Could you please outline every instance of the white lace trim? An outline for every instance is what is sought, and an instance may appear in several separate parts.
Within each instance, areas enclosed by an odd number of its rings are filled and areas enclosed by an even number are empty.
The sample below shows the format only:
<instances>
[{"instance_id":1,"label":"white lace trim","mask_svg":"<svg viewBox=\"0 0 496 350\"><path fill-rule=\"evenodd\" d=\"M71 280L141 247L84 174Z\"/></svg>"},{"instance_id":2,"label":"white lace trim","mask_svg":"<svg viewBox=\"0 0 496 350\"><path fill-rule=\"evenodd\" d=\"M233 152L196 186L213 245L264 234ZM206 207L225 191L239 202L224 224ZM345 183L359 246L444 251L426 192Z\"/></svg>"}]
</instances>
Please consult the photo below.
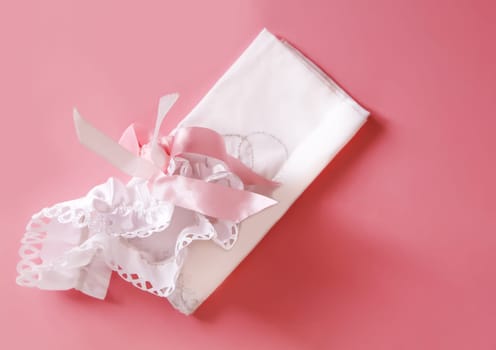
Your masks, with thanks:
<instances>
[{"instance_id":1,"label":"white lace trim","mask_svg":"<svg viewBox=\"0 0 496 350\"><path fill-rule=\"evenodd\" d=\"M43 222L39 213L35 215L26 227L26 232L21 241L21 247L19 250L20 261L17 265L17 273L18 271L17 283L24 286L35 287L39 277L36 267L41 263L40 255L42 246L47 234L43 229Z\"/></svg>"},{"instance_id":2,"label":"white lace trim","mask_svg":"<svg viewBox=\"0 0 496 350\"><path fill-rule=\"evenodd\" d=\"M111 270L115 271L124 279L140 289L162 297L168 297L174 292L187 247L193 242L199 240L211 240L225 249L230 249L237 239L238 225L232 222L213 219L195 212L190 212L154 198L148 189L146 182L134 178L127 186L112 178L105 183L94 188L84 197L45 208L33 216L26 229L19 252L21 259L17 267L17 284L45 289L66 289L75 288L99 298L104 298ZM243 184L237 176L227 170L226 166L218 160L193 155L187 158L177 158L169 163L168 173L198 178L243 190ZM105 264L91 264L98 256Z\"/></svg>"}]
</instances>

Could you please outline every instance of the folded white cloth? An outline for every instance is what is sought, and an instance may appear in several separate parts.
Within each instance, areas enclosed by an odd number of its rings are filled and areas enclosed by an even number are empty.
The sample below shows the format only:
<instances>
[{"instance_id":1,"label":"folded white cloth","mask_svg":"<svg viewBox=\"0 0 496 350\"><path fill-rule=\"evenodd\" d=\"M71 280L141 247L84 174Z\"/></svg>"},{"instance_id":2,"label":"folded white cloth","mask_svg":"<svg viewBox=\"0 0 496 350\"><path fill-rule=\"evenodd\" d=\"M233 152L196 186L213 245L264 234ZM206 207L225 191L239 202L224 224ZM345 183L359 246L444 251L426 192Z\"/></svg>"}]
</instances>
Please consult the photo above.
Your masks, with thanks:
<instances>
[{"instance_id":1,"label":"folded white cloth","mask_svg":"<svg viewBox=\"0 0 496 350\"><path fill-rule=\"evenodd\" d=\"M113 179L95 187L84 197L45 208L33 216L21 244L18 284L52 290L77 289L96 298L105 298L112 270L140 289L168 299L181 313L190 314L212 293L254 247L366 120L368 113L320 70L291 46L264 30L171 135L159 140L157 132L149 143L139 140L133 129L127 129L124 139L129 143L125 149L91 126L75 113L77 131L84 144L134 177L127 185ZM170 95L161 99L157 125L178 96ZM247 168L282 185L271 195L279 203L258 213L275 202L267 196L272 185ZM245 220L240 223L230 213L231 203ZM216 193L222 193L226 203L215 203ZM246 200L246 206L237 206L237 199Z\"/></svg>"},{"instance_id":2,"label":"folded white cloth","mask_svg":"<svg viewBox=\"0 0 496 350\"><path fill-rule=\"evenodd\" d=\"M242 222L237 243L228 252L206 242L196 242L190 248L179 278L178 286L168 300L183 313L190 314L211 294L257 244L315 178L364 123L369 113L356 102L323 72L288 43L279 39L264 29L238 59L179 126L205 126L224 134L231 152L260 174L274 179L282 184L273 195L278 204Z\"/></svg>"}]
</instances>

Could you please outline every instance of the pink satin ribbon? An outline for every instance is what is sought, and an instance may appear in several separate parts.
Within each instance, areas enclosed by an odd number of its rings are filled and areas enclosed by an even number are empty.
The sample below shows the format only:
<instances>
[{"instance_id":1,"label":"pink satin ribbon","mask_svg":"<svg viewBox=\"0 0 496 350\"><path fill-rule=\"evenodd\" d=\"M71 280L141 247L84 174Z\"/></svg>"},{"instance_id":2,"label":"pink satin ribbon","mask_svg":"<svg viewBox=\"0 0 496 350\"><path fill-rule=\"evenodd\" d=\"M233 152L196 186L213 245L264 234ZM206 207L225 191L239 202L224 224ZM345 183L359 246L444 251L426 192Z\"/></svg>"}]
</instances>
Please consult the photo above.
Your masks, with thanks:
<instances>
[{"instance_id":1,"label":"pink satin ribbon","mask_svg":"<svg viewBox=\"0 0 496 350\"><path fill-rule=\"evenodd\" d=\"M180 128L172 135L158 139L158 130L166 114L177 99L177 95L167 95L160 100L158 117L154 133L151 140L144 139L142 134L138 135L134 125L129 126L125 131L117 143L92 126L75 111L74 118L77 132L81 143L113 164L131 176L141 177L150 181L150 188L154 195L175 205L215 218L239 222L277 203L274 199L258 193L246 190L241 190L180 175L169 175L164 172L168 165L170 159L185 154L195 154L217 159L223 162L231 172L238 176L245 186L252 186L265 193L269 193L276 188L278 184L256 173L246 166L242 162L228 154L223 137L212 129L200 127L190 127ZM148 154L142 150L145 145L150 148Z\"/></svg>"}]
</instances>

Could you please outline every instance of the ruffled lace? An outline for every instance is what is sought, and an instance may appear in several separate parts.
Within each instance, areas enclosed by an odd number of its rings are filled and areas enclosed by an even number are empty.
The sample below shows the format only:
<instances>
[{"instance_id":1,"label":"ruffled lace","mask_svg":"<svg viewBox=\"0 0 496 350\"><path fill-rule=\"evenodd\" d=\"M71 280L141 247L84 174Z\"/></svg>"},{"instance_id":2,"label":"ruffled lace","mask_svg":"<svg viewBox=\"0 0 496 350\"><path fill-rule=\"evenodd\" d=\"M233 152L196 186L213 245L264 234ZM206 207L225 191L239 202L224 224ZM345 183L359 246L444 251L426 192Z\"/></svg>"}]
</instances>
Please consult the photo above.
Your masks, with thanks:
<instances>
[{"instance_id":1,"label":"ruffled lace","mask_svg":"<svg viewBox=\"0 0 496 350\"><path fill-rule=\"evenodd\" d=\"M18 274L17 282L22 285L55 290L74 288L97 298L104 298L112 270L136 287L162 297L167 297L173 293L188 245L198 240L210 240L224 249L230 249L236 241L238 233L238 225L233 222L211 218L196 212L179 207L155 198L149 188L147 181L135 178L126 185L111 177L107 182L95 187L84 197L45 208L33 216L27 226L20 251L21 260L17 266ZM222 161L199 155L172 158L166 172L171 175L182 175L242 190L244 186L238 177L230 171Z\"/></svg>"}]
</instances>

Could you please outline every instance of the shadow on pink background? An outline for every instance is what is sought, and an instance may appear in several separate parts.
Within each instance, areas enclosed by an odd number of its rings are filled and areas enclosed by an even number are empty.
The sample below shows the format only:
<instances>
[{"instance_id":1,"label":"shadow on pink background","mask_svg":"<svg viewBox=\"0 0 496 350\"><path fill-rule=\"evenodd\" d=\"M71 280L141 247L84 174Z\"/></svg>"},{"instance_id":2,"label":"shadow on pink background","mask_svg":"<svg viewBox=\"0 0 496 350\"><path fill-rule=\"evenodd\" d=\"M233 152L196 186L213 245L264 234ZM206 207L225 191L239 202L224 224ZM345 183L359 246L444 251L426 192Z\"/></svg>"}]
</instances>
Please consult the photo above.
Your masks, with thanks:
<instances>
[{"instance_id":1,"label":"shadow on pink background","mask_svg":"<svg viewBox=\"0 0 496 350\"><path fill-rule=\"evenodd\" d=\"M496 86L495 5L489 1L318 1L264 0L242 1L49 1L5 2L0 5L0 63L3 240L1 247L1 335L5 349L134 349L138 348L334 349L495 349L496 237L496 168L494 162L496 120L493 115ZM135 119L151 126L159 96L177 90L182 97L166 121L164 131L174 126L199 100L263 27L289 40L329 73L336 81L373 112L371 119L295 204L256 249L192 318L176 313L166 301L139 291L118 278L113 278L107 300L102 303L75 292L49 292L20 288L14 284L19 242L29 216L46 205L80 196L94 185L120 173L77 143L71 119L74 104L86 117L115 138Z\"/></svg>"}]
</instances>

